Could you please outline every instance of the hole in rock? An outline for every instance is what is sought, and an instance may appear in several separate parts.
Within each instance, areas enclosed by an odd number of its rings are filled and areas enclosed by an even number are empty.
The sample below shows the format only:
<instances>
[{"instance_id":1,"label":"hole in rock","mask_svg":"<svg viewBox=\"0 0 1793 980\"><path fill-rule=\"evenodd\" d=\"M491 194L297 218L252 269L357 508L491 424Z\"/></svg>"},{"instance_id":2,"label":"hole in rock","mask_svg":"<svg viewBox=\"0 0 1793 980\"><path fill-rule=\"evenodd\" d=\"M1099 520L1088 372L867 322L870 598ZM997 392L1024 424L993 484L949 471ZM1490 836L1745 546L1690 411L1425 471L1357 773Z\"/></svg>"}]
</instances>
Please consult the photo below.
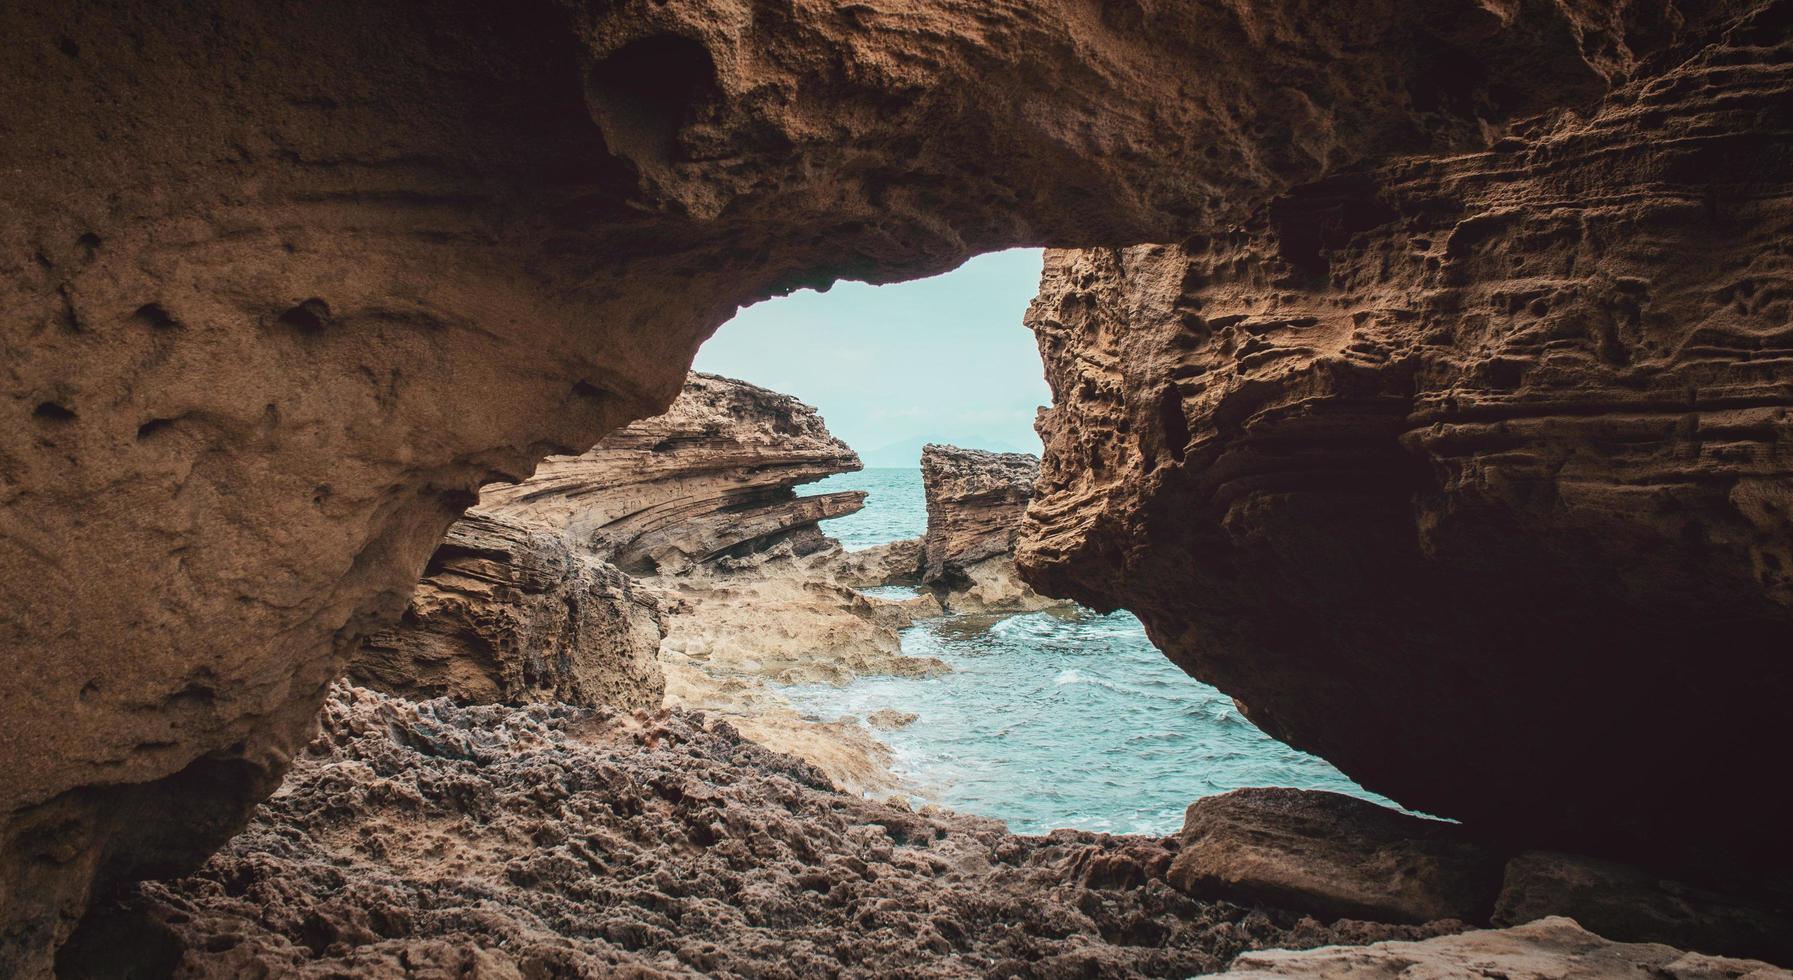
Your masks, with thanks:
<instances>
[{"instance_id":1,"label":"hole in rock","mask_svg":"<svg viewBox=\"0 0 1793 980\"><path fill-rule=\"evenodd\" d=\"M65 422L74 420L76 416L75 411L65 405L55 401L44 401L34 408L33 416L38 419L50 422Z\"/></svg>"},{"instance_id":2,"label":"hole in rock","mask_svg":"<svg viewBox=\"0 0 1793 980\"><path fill-rule=\"evenodd\" d=\"M659 35L628 42L590 71L588 90L589 102L605 129L607 139L620 151L639 157L661 161L673 158L680 129L693 119L699 107L717 94L715 67L707 50L694 40L674 35Z\"/></svg>"},{"instance_id":3,"label":"hole in rock","mask_svg":"<svg viewBox=\"0 0 1793 980\"><path fill-rule=\"evenodd\" d=\"M324 300L312 297L281 313L277 321L284 326L306 333L320 333L330 321L330 308Z\"/></svg>"},{"instance_id":4,"label":"hole in rock","mask_svg":"<svg viewBox=\"0 0 1793 980\"><path fill-rule=\"evenodd\" d=\"M136 432L136 438L141 441L151 437L170 428L174 424L174 419L164 418L152 418L139 425Z\"/></svg>"},{"instance_id":5,"label":"hole in rock","mask_svg":"<svg viewBox=\"0 0 1793 980\"><path fill-rule=\"evenodd\" d=\"M160 304L151 302L140 306L132 315L131 320L139 325L155 329L169 329L179 326L178 321Z\"/></svg>"}]
</instances>

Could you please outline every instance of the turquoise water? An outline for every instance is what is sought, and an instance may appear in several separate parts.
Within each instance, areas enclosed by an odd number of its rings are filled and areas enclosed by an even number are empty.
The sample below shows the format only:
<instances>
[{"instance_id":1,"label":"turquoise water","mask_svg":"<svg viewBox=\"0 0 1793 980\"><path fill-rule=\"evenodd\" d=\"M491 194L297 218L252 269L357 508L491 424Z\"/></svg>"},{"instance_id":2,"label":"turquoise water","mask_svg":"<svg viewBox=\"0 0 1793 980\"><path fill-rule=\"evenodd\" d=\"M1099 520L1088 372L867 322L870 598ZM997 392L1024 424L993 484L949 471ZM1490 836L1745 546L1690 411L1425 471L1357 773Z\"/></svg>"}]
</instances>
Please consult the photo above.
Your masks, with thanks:
<instances>
[{"instance_id":1,"label":"turquoise water","mask_svg":"<svg viewBox=\"0 0 1793 980\"><path fill-rule=\"evenodd\" d=\"M1272 740L1243 719L1226 695L1183 674L1149 643L1138 620L1125 612L1108 615L1036 613L996 621L946 618L923 622L904 632L903 649L911 655L938 657L956 670L932 679L863 678L841 689L814 684L783 689L797 709L822 721L891 708L920 716L907 728L878 734L895 752L894 770L916 786L919 798L1006 821L1015 833L1040 833L1062 827L1121 833L1165 834L1180 828L1184 809L1196 798L1247 786L1287 786L1338 791L1389 804L1361 789L1328 763ZM866 510L822 526L851 549L918 535L926 528L919 469L873 469L816 483L816 490L864 489L870 493Z\"/></svg>"},{"instance_id":2,"label":"turquoise water","mask_svg":"<svg viewBox=\"0 0 1793 980\"><path fill-rule=\"evenodd\" d=\"M922 536L926 530L925 496L919 467L907 468L869 468L855 473L837 474L800 489L805 494L860 490L869 492L864 510L846 517L821 523L824 532L838 540L849 550L857 550L897 540Z\"/></svg>"}]
</instances>

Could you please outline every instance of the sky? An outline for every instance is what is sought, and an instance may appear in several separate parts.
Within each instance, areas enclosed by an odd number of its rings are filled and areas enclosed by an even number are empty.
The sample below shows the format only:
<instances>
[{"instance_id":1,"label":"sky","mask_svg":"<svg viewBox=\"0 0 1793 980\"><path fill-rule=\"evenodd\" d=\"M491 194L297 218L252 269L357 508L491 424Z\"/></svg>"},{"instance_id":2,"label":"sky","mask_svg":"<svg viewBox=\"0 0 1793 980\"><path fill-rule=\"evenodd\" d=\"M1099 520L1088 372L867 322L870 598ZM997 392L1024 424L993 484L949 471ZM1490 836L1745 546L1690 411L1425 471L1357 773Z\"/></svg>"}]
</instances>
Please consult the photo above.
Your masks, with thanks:
<instances>
[{"instance_id":1,"label":"sky","mask_svg":"<svg viewBox=\"0 0 1793 980\"><path fill-rule=\"evenodd\" d=\"M1022 324L1023 312L1037 290L1042 263L1041 250L1019 249L976 257L954 271L930 279L880 286L842 281L823 294L809 289L744 308L700 349L695 369L746 381L795 396L819 409L830 431L858 452L866 466L918 466L921 445L930 441L998 451L1040 452L1040 443L1032 428L1036 408L1051 401L1033 334Z\"/></svg>"}]
</instances>

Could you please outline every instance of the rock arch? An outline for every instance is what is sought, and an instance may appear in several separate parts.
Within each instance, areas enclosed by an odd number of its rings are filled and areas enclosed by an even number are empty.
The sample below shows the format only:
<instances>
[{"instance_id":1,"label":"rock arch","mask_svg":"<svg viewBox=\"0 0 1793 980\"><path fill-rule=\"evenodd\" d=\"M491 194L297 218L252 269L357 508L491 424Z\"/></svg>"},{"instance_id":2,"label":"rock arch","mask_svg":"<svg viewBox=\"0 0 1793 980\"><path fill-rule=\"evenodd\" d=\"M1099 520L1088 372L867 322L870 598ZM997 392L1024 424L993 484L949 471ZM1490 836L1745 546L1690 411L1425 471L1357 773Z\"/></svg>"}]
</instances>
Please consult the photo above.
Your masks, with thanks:
<instances>
[{"instance_id":1,"label":"rock arch","mask_svg":"<svg viewBox=\"0 0 1793 980\"><path fill-rule=\"evenodd\" d=\"M1607 9L1582 3L1396 0L1366 11L1301 0L1131 4L1121 15L1088 0L850 4L691 0L500 5L11 2L0 50L0 166L7 175L0 252L6 426L0 426L0 641L13 672L0 694L0 969L36 970L79 913L91 886L200 858L272 787L358 637L396 614L433 547L482 482L523 475L545 453L573 451L672 400L697 344L742 302L841 276L888 280L941 271L980 251L1008 245L1121 246L1221 233L1285 190L1412 155L1481 147L1507 118L1590 99L1705 26L1670 0Z\"/></svg>"}]
</instances>

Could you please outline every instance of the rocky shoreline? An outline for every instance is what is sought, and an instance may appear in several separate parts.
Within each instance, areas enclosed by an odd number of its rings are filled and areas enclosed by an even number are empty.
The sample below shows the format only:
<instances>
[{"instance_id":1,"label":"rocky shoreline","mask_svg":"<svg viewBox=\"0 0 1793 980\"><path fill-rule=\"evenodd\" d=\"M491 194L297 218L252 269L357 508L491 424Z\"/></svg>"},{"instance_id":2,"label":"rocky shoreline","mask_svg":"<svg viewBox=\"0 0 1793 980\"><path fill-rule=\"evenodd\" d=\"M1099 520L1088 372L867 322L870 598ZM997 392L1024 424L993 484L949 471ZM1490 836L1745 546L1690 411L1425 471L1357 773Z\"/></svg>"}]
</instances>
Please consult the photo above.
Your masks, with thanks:
<instances>
[{"instance_id":1,"label":"rocky shoreline","mask_svg":"<svg viewBox=\"0 0 1793 980\"><path fill-rule=\"evenodd\" d=\"M840 793L818 769L747 740L726 722L685 710L625 713L553 703L517 707L410 701L342 684L326 704L318 736L247 829L191 877L131 886L96 909L62 951L57 967L64 976L523 977L1184 977L1219 972L1251 977L1410 977L1417 964L1437 976L1479 976L1775 980L1793 975L1764 963L1614 943L1554 917L1509 930L1476 930L1459 918L1392 924L1384 907L1364 919L1201 897L1187 890L1188 835L1148 839L1063 830L1039 838L1010 835L997 822L934 808L914 809Z\"/></svg>"}]
</instances>

